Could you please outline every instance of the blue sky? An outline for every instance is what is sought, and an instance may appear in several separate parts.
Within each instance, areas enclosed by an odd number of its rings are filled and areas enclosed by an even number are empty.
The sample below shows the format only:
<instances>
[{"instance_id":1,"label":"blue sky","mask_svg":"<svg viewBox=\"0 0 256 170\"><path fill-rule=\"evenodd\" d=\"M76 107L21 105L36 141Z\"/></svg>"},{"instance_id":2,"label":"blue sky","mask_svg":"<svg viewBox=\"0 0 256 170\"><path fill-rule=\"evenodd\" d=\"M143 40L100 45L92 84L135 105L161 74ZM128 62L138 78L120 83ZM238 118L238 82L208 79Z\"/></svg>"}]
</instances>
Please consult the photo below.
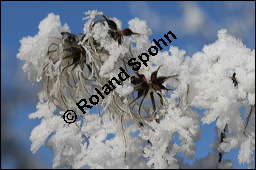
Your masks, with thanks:
<instances>
[{"instance_id":1,"label":"blue sky","mask_svg":"<svg viewBox=\"0 0 256 170\"><path fill-rule=\"evenodd\" d=\"M187 51L186 55L191 56L196 52L201 50L203 46L214 42L217 38L217 31L222 28L226 28L230 34L242 40L247 47L255 49L255 2L172 2L154 2L156 1L132 2L127 1L113 2L109 1L105 2L98 1L96 2L86 1L88 2L76 1L72 2L66 1L28 2L15 2L1 1L1 87L1 123L2 129L8 128L8 134L11 141L15 139L21 149L26 154L38 161L38 165L44 168L51 168L52 163L53 153L47 148L43 147L35 154L30 153L30 147L31 143L29 139L31 131L41 120L28 120L28 114L36 111L36 105L38 101L37 96L40 86L37 84L33 85L28 81L26 76L22 69L23 62L17 59L16 55L20 46L19 40L23 37L36 35L38 31L38 24L51 12L60 16L62 24L67 23L70 27L72 33L82 33L84 21L82 19L85 15L82 13L91 10L95 10L102 11L107 17L115 17L122 21L122 28L127 28L129 20L137 17L146 20L153 33L150 37L150 39L161 37L170 30L178 37L172 44L180 49ZM197 158L205 157L207 153L212 151L209 145L212 143L216 135L214 129L214 123L210 125L203 125L202 130L201 141L197 142L197 153L191 163ZM18 163L8 154L2 154L1 160L2 168L18 168ZM224 159L230 159L234 164L234 168L246 168L246 165L239 165L237 158L238 150L231 150L231 152L224 155ZM6 148L6 153L11 145ZM9 116L3 116L4 113Z\"/></svg>"}]
</instances>

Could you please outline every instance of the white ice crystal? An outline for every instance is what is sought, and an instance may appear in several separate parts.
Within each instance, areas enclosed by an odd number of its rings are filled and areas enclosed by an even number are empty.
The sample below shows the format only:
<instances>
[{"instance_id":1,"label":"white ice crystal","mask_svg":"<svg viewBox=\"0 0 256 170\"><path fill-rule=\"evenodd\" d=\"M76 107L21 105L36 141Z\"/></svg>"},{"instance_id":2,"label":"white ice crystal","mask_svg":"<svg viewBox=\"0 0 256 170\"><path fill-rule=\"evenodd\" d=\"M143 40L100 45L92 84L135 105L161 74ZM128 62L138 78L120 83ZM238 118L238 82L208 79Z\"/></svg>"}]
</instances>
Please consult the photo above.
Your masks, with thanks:
<instances>
[{"instance_id":1,"label":"white ice crystal","mask_svg":"<svg viewBox=\"0 0 256 170\"><path fill-rule=\"evenodd\" d=\"M57 38L60 38L60 33L63 32L70 32L69 27L67 24L61 25L60 18L59 16L52 13L50 13L45 19L41 21L38 27L39 29L38 34L33 37L29 36L25 37L20 40L21 46L17 55L17 58L26 61L23 67L24 72L28 72L29 80L36 81L40 81L41 77L40 75L41 73L42 66L47 57L45 57L48 50L49 45L55 42L55 43L59 41Z\"/></svg>"}]
</instances>

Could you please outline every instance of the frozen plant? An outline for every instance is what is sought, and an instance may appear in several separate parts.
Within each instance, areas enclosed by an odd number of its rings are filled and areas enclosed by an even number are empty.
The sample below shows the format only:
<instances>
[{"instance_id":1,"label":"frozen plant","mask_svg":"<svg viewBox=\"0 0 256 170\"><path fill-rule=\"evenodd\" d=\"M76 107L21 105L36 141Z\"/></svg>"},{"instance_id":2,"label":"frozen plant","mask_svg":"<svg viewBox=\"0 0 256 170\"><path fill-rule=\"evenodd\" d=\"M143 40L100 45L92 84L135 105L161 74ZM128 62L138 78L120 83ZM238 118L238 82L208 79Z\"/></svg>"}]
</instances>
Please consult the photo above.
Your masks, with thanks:
<instances>
[{"instance_id":1,"label":"frozen plant","mask_svg":"<svg viewBox=\"0 0 256 170\"><path fill-rule=\"evenodd\" d=\"M255 145L255 51L245 47L242 42L231 36L223 29L218 32L218 41L204 47L202 52L197 52L191 57L185 55L185 51L171 45L168 51L158 51L157 55L149 57L148 67L142 65L136 71L128 65L129 60L147 51L149 47L156 44L149 41L149 37L152 33L145 21L136 18L129 21L129 28L123 29L121 21L116 18L110 18L99 11L87 11L85 19L84 29L82 34L71 33L68 24L61 25L60 16L50 13L39 25L39 33L33 37L24 37L21 41L21 46L17 57L25 62L23 69L28 75L29 80L43 83L40 93L36 112L29 115L30 119L41 118L41 123L32 130L30 139L32 143L31 150L34 154L43 145L49 147L54 153L53 168L81 168L85 167L96 168L233 168L233 163L229 160L222 159L224 154L234 148L239 148L238 160L240 164L247 163L253 169ZM177 154L182 153L191 160L196 152L195 142L199 139L200 132L200 122L209 124L216 121L216 140L211 146L214 152L197 161L192 165L187 165ZM100 93L94 89L101 90L101 95L90 101L98 104L90 109L85 109L84 115L76 104L81 99L87 99ZM66 123L63 118L65 110L73 110L79 115L74 123ZM202 116L192 109L193 107L206 109ZM246 108L244 112L238 111L242 107ZM118 81L118 75L125 81ZM120 73L120 67L124 70L123 74ZM180 141L175 140L176 135Z\"/></svg>"}]
</instances>

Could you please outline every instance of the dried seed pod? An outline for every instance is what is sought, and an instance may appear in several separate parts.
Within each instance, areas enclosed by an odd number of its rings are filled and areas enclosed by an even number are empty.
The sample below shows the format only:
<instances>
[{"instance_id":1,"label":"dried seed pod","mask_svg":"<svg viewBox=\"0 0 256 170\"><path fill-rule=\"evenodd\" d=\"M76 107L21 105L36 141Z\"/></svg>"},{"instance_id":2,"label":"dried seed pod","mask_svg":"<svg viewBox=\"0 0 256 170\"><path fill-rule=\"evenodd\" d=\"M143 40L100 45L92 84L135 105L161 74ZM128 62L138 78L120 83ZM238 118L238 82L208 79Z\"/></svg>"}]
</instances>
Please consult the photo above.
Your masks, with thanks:
<instances>
[{"instance_id":1,"label":"dried seed pod","mask_svg":"<svg viewBox=\"0 0 256 170\"><path fill-rule=\"evenodd\" d=\"M233 82L235 87L239 86L238 85L238 84L237 80L235 76L236 76L236 72L235 74L234 72L231 78Z\"/></svg>"},{"instance_id":2,"label":"dried seed pod","mask_svg":"<svg viewBox=\"0 0 256 170\"><path fill-rule=\"evenodd\" d=\"M48 59L42 71L42 76L46 94L47 98L62 110L64 111L69 109L70 104L70 100L74 103L76 102L75 95L78 90L85 89L82 91L88 91L86 87L86 82L89 82L88 78L86 78L85 74L90 75L92 70L91 65L85 61L87 61L87 54L83 46L79 44L81 40L78 36L67 32L61 32L62 37L61 39L57 38L61 41L59 45L55 43L50 45L48 49L47 55ZM79 64L80 69L73 71ZM84 71L84 66L87 65L86 71Z\"/></svg>"},{"instance_id":3,"label":"dried seed pod","mask_svg":"<svg viewBox=\"0 0 256 170\"><path fill-rule=\"evenodd\" d=\"M160 98L160 102L162 106L163 104L163 97L161 91L164 90L169 90L173 91L173 89L166 88L166 87L162 85L168 78L173 78L178 76L163 76L157 77L158 70L159 70L161 66L159 66L158 69L151 74L151 77L149 81L146 78L143 74L138 74L137 72L137 78L134 76L131 77L131 83L135 85L133 93L136 92L137 92L137 97L131 102L130 103L130 107L132 106L132 110L133 110L134 105L131 105L140 98L142 97L142 98L138 107L138 114L142 120L143 119L146 117L143 115L141 115L141 110L142 104L148 93L150 94L150 98L153 109L153 113L150 115L152 116L151 119L154 119L154 116L157 109L157 103L155 99L154 94L155 94ZM144 110L148 112L150 110Z\"/></svg>"},{"instance_id":4,"label":"dried seed pod","mask_svg":"<svg viewBox=\"0 0 256 170\"><path fill-rule=\"evenodd\" d=\"M124 36L128 36L136 34L139 35L138 33L135 33L128 28L124 29L125 30L120 30L117 26L117 24L112 20L108 18L104 15L102 15L103 19L107 22L107 24L110 29L108 31L109 35L116 41L119 43L117 44L122 44L123 35Z\"/></svg>"}]
</instances>

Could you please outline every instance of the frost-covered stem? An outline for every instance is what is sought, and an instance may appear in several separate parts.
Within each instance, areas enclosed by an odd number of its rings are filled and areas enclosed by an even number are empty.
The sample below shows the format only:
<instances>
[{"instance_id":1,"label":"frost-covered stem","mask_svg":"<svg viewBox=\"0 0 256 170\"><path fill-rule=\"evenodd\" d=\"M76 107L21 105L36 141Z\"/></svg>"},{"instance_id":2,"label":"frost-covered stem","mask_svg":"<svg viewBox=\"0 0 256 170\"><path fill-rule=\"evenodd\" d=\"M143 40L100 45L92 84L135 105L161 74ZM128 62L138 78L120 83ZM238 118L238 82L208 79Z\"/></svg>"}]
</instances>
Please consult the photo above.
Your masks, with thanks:
<instances>
[{"instance_id":1,"label":"frost-covered stem","mask_svg":"<svg viewBox=\"0 0 256 170\"><path fill-rule=\"evenodd\" d=\"M224 129L223 130L220 135L220 144L221 144L226 136L226 135L228 124L226 124ZM218 156L219 154L219 158L217 168L218 170L218 167L222 160L223 154L222 150L221 152L220 150Z\"/></svg>"},{"instance_id":2,"label":"frost-covered stem","mask_svg":"<svg viewBox=\"0 0 256 170\"><path fill-rule=\"evenodd\" d=\"M121 125L123 137L125 146L125 152L124 157L124 161L126 164L127 154L127 143L126 139L124 126L123 121L123 114L121 117Z\"/></svg>"},{"instance_id":3,"label":"frost-covered stem","mask_svg":"<svg viewBox=\"0 0 256 170\"><path fill-rule=\"evenodd\" d=\"M255 104L253 105L251 105L251 107L249 115L247 116L246 123L243 133L245 136L245 132L249 122L250 118L250 117L252 113L255 108Z\"/></svg>"}]
</instances>

